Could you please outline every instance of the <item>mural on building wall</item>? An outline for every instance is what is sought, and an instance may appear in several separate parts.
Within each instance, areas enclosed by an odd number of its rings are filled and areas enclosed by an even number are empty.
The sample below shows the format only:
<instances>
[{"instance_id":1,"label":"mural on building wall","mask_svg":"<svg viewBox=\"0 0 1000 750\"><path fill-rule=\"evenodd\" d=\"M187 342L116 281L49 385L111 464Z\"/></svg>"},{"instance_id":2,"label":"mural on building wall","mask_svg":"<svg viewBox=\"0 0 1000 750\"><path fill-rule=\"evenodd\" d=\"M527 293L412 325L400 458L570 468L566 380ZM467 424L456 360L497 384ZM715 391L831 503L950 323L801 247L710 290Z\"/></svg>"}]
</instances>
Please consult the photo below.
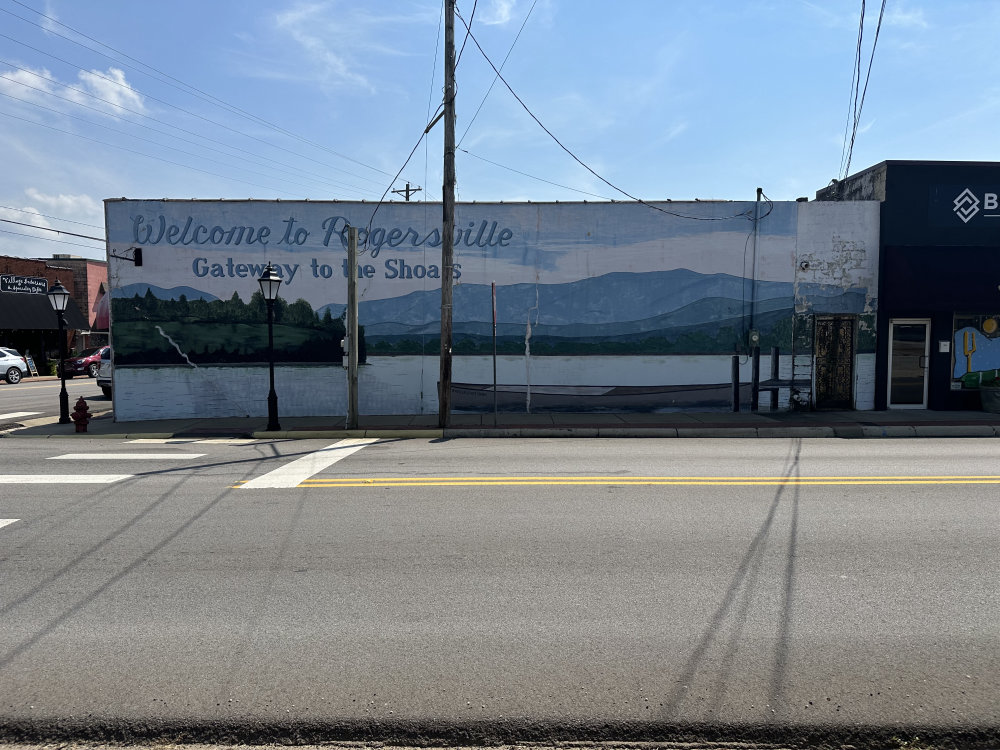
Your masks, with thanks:
<instances>
[{"instance_id":1,"label":"mural on building wall","mask_svg":"<svg viewBox=\"0 0 1000 750\"><path fill-rule=\"evenodd\" d=\"M970 315L955 316L955 333L953 341L954 363L953 379L961 383L963 388L977 388L982 385L1000 385L1000 314Z\"/></svg>"},{"instance_id":2,"label":"mural on building wall","mask_svg":"<svg viewBox=\"0 0 1000 750\"><path fill-rule=\"evenodd\" d=\"M757 282L750 279L753 203L725 203L666 206L676 216L633 204L492 204L459 206L457 214L453 337L456 355L492 351L490 282L496 282L499 351L522 354L527 341L533 354L718 354L738 351L750 322L763 334L763 345L787 343L795 294L825 312L863 312L869 289L796 281L792 262L796 237L796 203L767 206L758 237ZM378 209L366 204L149 202L129 201L108 203L113 248L144 247L143 268L117 263L118 284L112 286L117 355L122 363L183 364L182 353L203 364L259 360L266 345L259 338L265 309L255 281L269 260L285 280L276 312L280 358L285 361L338 361L346 290L346 226L360 225L360 312L369 354L417 354L436 351L440 320L440 214L433 204L389 204Z\"/></svg>"},{"instance_id":3,"label":"mural on building wall","mask_svg":"<svg viewBox=\"0 0 1000 750\"><path fill-rule=\"evenodd\" d=\"M746 333L752 327L761 333L761 348L790 346L796 311L872 315L876 260L865 248L877 246L877 209L849 204L762 203L755 237L753 202L664 203L651 206L632 203L460 204L456 209L453 321L453 352L470 360L493 352L492 282L496 284L497 353L532 360L584 357L592 364L612 358L728 356L746 351ZM359 226L359 319L370 369L391 358L438 356L440 342L441 204L244 201L152 201L110 200L105 203L109 241L113 336L116 362L125 367L201 368L266 362L266 326L257 278L269 261L283 278L275 334L278 362L312 367L340 363L347 288L347 226ZM680 375L649 359L642 377L655 383L697 380L697 375ZM393 387L410 391L424 410L433 388L417 380ZM132 246L143 248L143 265L137 268L124 259ZM624 363L608 378L636 377L637 367ZM581 378L588 367L569 368Z\"/></svg>"}]
</instances>

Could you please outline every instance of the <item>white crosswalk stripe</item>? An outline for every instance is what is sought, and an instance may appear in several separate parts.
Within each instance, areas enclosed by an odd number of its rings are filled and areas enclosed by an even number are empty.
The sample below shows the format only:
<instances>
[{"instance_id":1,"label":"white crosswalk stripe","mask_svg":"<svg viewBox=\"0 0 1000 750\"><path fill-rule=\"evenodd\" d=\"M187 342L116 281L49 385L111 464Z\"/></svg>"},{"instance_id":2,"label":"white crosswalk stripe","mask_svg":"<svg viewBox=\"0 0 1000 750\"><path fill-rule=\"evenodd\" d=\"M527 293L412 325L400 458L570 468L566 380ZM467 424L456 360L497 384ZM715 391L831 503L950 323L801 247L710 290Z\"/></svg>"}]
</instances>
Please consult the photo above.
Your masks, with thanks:
<instances>
[{"instance_id":1,"label":"white crosswalk stripe","mask_svg":"<svg viewBox=\"0 0 1000 750\"><path fill-rule=\"evenodd\" d=\"M107 484L125 480L133 477L133 474L91 474L46 475L32 474L28 475L4 474L0 477L0 484Z\"/></svg>"},{"instance_id":2,"label":"white crosswalk stripe","mask_svg":"<svg viewBox=\"0 0 1000 750\"><path fill-rule=\"evenodd\" d=\"M16 523L20 519L4 519L0 518L0 528Z\"/></svg>"},{"instance_id":3,"label":"white crosswalk stripe","mask_svg":"<svg viewBox=\"0 0 1000 750\"><path fill-rule=\"evenodd\" d=\"M125 442L137 444L193 444L234 445L245 445L262 441L252 438L144 438L130 440Z\"/></svg>"},{"instance_id":4,"label":"white crosswalk stripe","mask_svg":"<svg viewBox=\"0 0 1000 750\"><path fill-rule=\"evenodd\" d=\"M26 417L41 414L41 412L12 412L10 413L0 414L0 421L17 419L22 417Z\"/></svg>"},{"instance_id":5,"label":"white crosswalk stripe","mask_svg":"<svg viewBox=\"0 0 1000 750\"><path fill-rule=\"evenodd\" d=\"M204 456L204 453L73 453L57 456L52 456L47 460L186 460Z\"/></svg>"},{"instance_id":6,"label":"white crosswalk stripe","mask_svg":"<svg viewBox=\"0 0 1000 750\"><path fill-rule=\"evenodd\" d=\"M377 442L378 438L358 438L342 440L293 461L270 472L247 482L239 488L244 489L281 488L295 488L305 480L372 443Z\"/></svg>"}]
</instances>

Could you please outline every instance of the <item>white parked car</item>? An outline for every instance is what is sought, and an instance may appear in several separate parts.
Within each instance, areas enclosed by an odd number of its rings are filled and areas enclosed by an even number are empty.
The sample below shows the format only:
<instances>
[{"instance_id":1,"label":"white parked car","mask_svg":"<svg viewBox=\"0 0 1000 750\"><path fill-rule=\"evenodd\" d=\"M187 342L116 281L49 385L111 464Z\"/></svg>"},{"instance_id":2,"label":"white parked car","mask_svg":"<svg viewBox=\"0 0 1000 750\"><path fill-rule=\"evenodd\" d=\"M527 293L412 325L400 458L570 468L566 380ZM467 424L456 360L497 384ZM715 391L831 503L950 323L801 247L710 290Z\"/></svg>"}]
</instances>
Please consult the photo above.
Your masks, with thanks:
<instances>
[{"instance_id":1,"label":"white parked car","mask_svg":"<svg viewBox=\"0 0 1000 750\"><path fill-rule=\"evenodd\" d=\"M20 382L22 378L28 375L28 368L26 360L15 350L10 348L0 347L0 377L3 377L9 384L16 384Z\"/></svg>"},{"instance_id":2,"label":"white parked car","mask_svg":"<svg viewBox=\"0 0 1000 750\"><path fill-rule=\"evenodd\" d=\"M113 390L113 365L111 348L107 346L101 354L100 365L96 377L97 384L101 389L106 398L111 398Z\"/></svg>"}]
</instances>

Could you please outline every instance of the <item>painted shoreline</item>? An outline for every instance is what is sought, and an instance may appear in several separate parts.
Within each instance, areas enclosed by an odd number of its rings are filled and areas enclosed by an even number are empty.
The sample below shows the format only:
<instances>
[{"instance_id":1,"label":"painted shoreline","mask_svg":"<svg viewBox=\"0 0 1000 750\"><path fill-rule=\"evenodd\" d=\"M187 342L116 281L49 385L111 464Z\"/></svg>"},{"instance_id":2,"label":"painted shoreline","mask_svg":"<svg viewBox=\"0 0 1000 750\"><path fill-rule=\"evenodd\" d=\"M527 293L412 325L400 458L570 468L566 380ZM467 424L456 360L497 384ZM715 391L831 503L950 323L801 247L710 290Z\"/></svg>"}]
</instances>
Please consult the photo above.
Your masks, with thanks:
<instances>
[{"instance_id":1,"label":"painted shoreline","mask_svg":"<svg viewBox=\"0 0 1000 750\"><path fill-rule=\"evenodd\" d=\"M178 418L255 417L267 415L268 367L228 365L219 367L121 367L115 374L115 412L117 421ZM665 356L657 357L497 357L497 383L509 385L590 386L662 386L729 382L731 357L719 355ZM440 365L437 357L403 356L395 357L370 357L367 365L359 368L359 413L368 415L387 414L436 414L438 409L437 386ZM278 365L274 374L281 414L288 416L344 416L347 405L346 371L342 366ZM493 359L485 356L456 356L453 361L453 382L493 383ZM874 353L856 356L855 379L856 409L874 409ZM791 377L791 358L781 356L779 378ZM748 358L740 361L740 380L748 382L752 373ZM761 356L762 380L770 373L770 356ZM778 398L779 408L787 408L789 392L782 388Z\"/></svg>"}]
</instances>

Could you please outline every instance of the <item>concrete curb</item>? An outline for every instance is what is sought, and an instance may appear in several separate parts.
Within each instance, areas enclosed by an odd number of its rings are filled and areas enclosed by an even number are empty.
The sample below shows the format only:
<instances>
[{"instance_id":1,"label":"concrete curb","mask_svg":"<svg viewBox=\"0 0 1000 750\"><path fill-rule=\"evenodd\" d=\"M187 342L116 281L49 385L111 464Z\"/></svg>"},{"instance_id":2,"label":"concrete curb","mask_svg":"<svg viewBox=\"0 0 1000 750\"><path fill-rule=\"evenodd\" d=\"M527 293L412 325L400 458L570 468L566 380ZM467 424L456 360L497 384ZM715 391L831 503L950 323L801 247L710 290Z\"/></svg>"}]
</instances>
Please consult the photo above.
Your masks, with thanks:
<instances>
[{"instance_id":1,"label":"concrete curb","mask_svg":"<svg viewBox=\"0 0 1000 750\"><path fill-rule=\"evenodd\" d=\"M997 433L995 428L991 425L919 425L914 427L916 437L996 437Z\"/></svg>"},{"instance_id":2,"label":"concrete curb","mask_svg":"<svg viewBox=\"0 0 1000 750\"><path fill-rule=\"evenodd\" d=\"M177 425L160 425L161 431L149 430L152 425L102 422L99 427L115 431L76 433L74 425L59 425L54 416L14 423L17 427L0 432L0 437L58 438L75 437L125 440L182 438L194 440L227 437L280 440L313 439L336 440L355 438L392 439L471 439L614 438L655 439L688 438L773 439L778 438L811 439L994 438L1000 437L1000 425L986 423L936 424L921 420L921 424L874 424L850 421L832 421L821 424L751 424L744 426L729 423L713 426L711 422L702 424L666 425L584 424L576 426L533 425L527 426L466 426L445 428L413 427L364 428L353 430L331 428L289 429L271 432L226 424L213 427L212 420L189 420ZM110 414L110 409L93 413L94 419ZM53 429L29 433L29 428L49 427Z\"/></svg>"},{"instance_id":3,"label":"concrete curb","mask_svg":"<svg viewBox=\"0 0 1000 750\"><path fill-rule=\"evenodd\" d=\"M266 431L256 431L249 433L253 439L335 439L368 438L396 439L405 438L414 438L433 439L442 437L443 430L439 429L432 430L418 429L409 430L405 429L367 429L363 430L286 430L270 432Z\"/></svg>"}]
</instances>

